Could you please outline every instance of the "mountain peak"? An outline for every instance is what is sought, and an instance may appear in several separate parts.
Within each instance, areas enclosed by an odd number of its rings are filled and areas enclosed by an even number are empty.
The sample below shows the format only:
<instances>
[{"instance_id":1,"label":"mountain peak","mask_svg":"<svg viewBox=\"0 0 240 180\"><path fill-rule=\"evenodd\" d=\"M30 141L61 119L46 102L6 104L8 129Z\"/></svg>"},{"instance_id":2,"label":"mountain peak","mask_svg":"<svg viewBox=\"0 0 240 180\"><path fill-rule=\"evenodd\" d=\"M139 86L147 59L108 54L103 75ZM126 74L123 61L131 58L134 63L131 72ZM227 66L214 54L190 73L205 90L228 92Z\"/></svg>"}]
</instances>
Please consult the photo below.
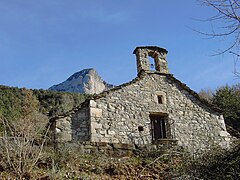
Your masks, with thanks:
<instances>
[{"instance_id":1,"label":"mountain peak","mask_svg":"<svg viewBox=\"0 0 240 180\"><path fill-rule=\"evenodd\" d=\"M79 77L80 76L85 76L85 75L90 73L92 71L97 73L95 69L93 68L87 68L89 69L84 69L75 73L68 78L67 81L70 81Z\"/></svg>"},{"instance_id":2,"label":"mountain peak","mask_svg":"<svg viewBox=\"0 0 240 180\"><path fill-rule=\"evenodd\" d=\"M53 86L49 88L49 90L58 91L73 92L77 92L85 94L97 94L110 89L114 87L114 86L109 84L102 80L102 79L98 74L96 70L92 68L87 68L89 69L84 69L71 75L67 80L59 84Z\"/></svg>"}]
</instances>

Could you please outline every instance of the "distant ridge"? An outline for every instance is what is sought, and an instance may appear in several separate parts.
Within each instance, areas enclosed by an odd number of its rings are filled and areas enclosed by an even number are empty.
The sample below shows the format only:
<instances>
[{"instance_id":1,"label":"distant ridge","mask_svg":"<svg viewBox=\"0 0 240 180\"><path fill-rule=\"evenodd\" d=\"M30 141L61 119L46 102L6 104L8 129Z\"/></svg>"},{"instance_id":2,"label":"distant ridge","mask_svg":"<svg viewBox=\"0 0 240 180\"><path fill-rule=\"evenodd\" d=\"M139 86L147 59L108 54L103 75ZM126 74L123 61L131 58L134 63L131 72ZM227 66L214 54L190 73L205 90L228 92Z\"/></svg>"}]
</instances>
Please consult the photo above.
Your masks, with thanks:
<instances>
[{"instance_id":1,"label":"distant ridge","mask_svg":"<svg viewBox=\"0 0 240 180\"><path fill-rule=\"evenodd\" d=\"M114 87L115 86L107 83L108 82L103 81L101 77L100 77L95 69L91 68L87 69L84 69L71 75L67 80L59 84L51 86L48 90L57 91L72 92L76 92L84 94L97 94L110 89Z\"/></svg>"}]
</instances>

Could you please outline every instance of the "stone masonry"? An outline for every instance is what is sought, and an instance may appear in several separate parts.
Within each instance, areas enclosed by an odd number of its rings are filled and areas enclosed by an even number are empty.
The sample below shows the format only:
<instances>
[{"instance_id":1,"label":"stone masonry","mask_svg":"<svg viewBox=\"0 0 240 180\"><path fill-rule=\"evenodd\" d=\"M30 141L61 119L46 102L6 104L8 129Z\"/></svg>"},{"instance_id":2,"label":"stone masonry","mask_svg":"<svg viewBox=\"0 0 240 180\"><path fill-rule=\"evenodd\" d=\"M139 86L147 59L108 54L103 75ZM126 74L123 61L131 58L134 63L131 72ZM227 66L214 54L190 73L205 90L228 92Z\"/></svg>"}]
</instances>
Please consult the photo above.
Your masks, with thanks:
<instances>
[{"instance_id":1,"label":"stone masonry","mask_svg":"<svg viewBox=\"0 0 240 180\"><path fill-rule=\"evenodd\" d=\"M58 119L54 121L54 127L55 135L54 135L56 140L59 141L86 141L90 139L90 133L89 129L90 125L89 116L89 112L87 107L82 107L82 108L72 112L67 115L62 117L58 117Z\"/></svg>"},{"instance_id":2,"label":"stone masonry","mask_svg":"<svg viewBox=\"0 0 240 180\"><path fill-rule=\"evenodd\" d=\"M134 51L133 53L136 54L137 62L137 70L139 74L142 70L147 71L149 71L151 66L149 61L148 57L150 57L154 59L155 66L155 70L161 73L165 73L167 74L169 73L168 66L166 58L167 52L165 49L153 46L149 46L145 47L137 47Z\"/></svg>"},{"instance_id":3,"label":"stone masonry","mask_svg":"<svg viewBox=\"0 0 240 180\"><path fill-rule=\"evenodd\" d=\"M56 141L74 141L79 142L83 141L115 143L133 144L139 146L144 146L161 141L176 141L178 145L183 147L193 153L199 151L211 149L214 145L224 148L228 148L230 141L230 136L226 130L224 119L220 110L214 107L203 100L193 91L184 84L169 74L166 58L167 51L165 49L149 46L151 47L137 47L133 53L137 55L138 77L128 83L119 86L99 94L90 99L86 100L81 107L62 117L55 118L55 137ZM147 60L147 56L155 58L156 71L149 71L149 63ZM154 123L159 124L158 120L161 120L161 124L156 127ZM156 117L161 118L154 120L150 117ZM161 130L155 129L157 127L163 128ZM159 131L163 134L159 136Z\"/></svg>"}]
</instances>

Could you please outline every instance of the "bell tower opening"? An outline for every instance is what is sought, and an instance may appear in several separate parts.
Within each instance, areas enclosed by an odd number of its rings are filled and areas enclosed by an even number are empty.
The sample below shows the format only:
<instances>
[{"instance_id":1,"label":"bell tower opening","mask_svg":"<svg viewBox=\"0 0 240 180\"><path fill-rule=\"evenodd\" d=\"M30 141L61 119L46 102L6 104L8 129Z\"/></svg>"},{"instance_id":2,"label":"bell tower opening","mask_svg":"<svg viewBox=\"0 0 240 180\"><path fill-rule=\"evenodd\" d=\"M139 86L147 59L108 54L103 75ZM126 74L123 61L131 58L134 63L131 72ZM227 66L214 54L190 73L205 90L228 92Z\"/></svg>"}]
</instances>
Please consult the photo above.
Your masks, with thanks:
<instances>
[{"instance_id":1,"label":"bell tower opening","mask_svg":"<svg viewBox=\"0 0 240 180\"><path fill-rule=\"evenodd\" d=\"M150 63L150 71L155 71L156 70L155 61L152 57L148 56L148 59Z\"/></svg>"},{"instance_id":2,"label":"bell tower opening","mask_svg":"<svg viewBox=\"0 0 240 180\"><path fill-rule=\"evenodd\" d=\"M167 52L167 50L156 46L145 46L141 47L136 47L136 48L133 53L134 54L136 55L137 63L137 70L139 74L142 71L156 71L162 73L168 74L169 73L168 66L166 58Z\"/></svg>"}]
</instances>

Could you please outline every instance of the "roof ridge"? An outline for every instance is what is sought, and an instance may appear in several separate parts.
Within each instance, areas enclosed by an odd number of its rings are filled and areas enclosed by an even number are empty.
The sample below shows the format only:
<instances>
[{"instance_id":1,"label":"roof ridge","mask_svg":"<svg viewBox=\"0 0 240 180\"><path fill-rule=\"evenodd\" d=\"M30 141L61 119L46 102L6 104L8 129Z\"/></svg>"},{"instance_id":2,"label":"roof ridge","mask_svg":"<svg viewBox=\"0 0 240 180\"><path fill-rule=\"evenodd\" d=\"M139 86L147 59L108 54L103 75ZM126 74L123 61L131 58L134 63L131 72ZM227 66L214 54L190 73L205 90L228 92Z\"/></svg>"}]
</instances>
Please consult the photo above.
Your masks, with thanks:
<instances>
[{"instance_id":1,"label":"roof ridge","mask_svg":"<svg viewBox=\"0 0 240 180\"><path fill-rule=\"evenodd\" d=\"M81 109L82 106L91 100L95 100L104 97L111 92L117 91L118 90L122 88L135 83L143 78L147 75L154 74L165 76L176 83L177 83L184 89L189 92L189 94L196 98L198 100L205 105L216 112L220 112L219 113L223 112L222 110L206 100L202 98L193 90L184 83L174 77L173 74L168 74L162 73L155 71L141 71L136 78L128 82L124 83L109 90L101 92L101 93L93 95L94 96L89 97L78 106L74 108L67 112L60 115L55 116L49 119L51 120L49 121L53 120L53 121L59 118L60 117L65 117L72 114Z\"/></svg>"}]
</instances>

